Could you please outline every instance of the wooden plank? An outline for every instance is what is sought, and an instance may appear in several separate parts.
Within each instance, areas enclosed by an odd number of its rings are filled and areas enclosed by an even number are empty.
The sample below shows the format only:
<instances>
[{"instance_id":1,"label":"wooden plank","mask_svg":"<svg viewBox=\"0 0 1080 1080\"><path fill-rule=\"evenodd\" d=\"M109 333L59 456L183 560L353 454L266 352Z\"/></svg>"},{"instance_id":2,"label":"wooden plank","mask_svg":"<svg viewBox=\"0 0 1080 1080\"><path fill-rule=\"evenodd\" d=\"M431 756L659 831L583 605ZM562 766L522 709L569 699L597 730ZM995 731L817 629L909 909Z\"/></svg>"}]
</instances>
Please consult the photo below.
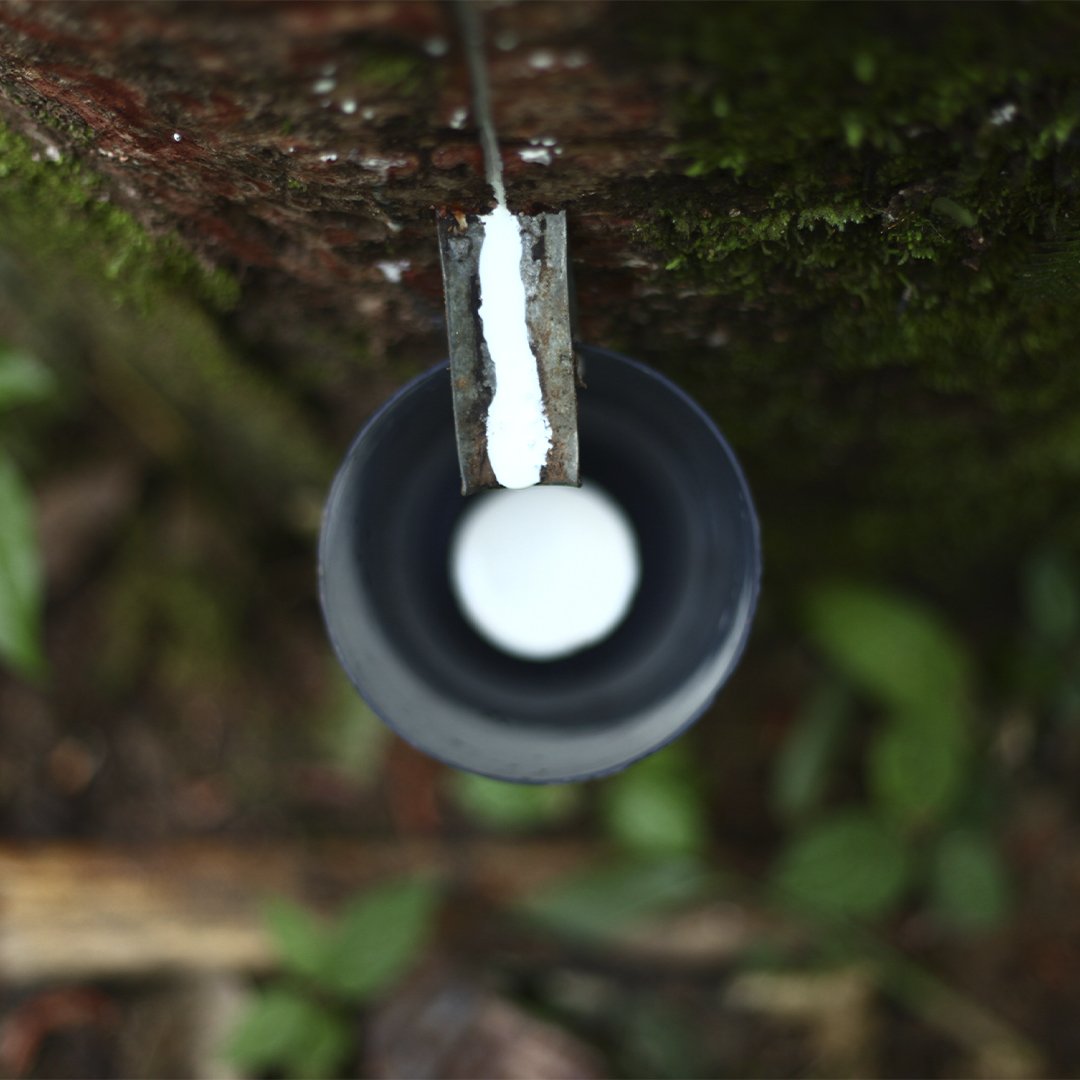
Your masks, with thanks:
<instances>
[{"instance_id":1,"label":"wooden plank","mask_svg":"<svg viewBox=\"0 0 1080 1080\"><path fill-rule=\"evenodd\" d=\"M430 873L495 900L513 899L591 861L596 850L577 843L514 843L495 841L453 846L426 841L390 842L328 842L311 845L249 844L200 841L162 846L124 848L84 845L0 846L0 980L11 983L169 972L260 971L273 965L273 949L263 927L262 910L268 898L278 895L329 909L353 891L398 874Z\"/></svg>"}]
</instances>

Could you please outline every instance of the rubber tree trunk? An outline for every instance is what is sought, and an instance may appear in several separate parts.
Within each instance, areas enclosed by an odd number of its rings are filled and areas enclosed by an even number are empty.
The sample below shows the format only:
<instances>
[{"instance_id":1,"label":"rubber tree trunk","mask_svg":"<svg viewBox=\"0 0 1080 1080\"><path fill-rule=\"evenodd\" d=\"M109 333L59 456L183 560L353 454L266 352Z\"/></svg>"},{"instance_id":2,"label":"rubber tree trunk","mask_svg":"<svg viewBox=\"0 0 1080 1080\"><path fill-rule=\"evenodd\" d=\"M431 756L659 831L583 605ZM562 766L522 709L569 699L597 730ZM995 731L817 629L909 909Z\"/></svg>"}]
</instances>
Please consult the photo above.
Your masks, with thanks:
<instances>
[{"instance_id":1,"label":"rubber tree trunk","mask_svg":"<svg viewBox=\"0 0 1080 1080\"><path fill-rule=\"evenodd\" d=\"M582 338L630 352L680 380L719 420L745 461L762 510L773 596L816 575L839 570L919 583L960 602L1011 588L1013 563L1041 541L1080 539L1080 368L1076 363L1080 259L1077 213L1080 9L1070 6L616 4L597 2L484 5L488 60L511 208L567 210ZM489 207L464 58L451 5L432 3L7 3L0 7L0 281L0 336L24 342L117 396L145 395L135 414L148 440L168 445L170 412L197 418L228 473L262 473L269 500L282 491L292 520L310 520L332 460L366 411L404 378L445 353L434 209Z\"/></svg>"}]
</instances>

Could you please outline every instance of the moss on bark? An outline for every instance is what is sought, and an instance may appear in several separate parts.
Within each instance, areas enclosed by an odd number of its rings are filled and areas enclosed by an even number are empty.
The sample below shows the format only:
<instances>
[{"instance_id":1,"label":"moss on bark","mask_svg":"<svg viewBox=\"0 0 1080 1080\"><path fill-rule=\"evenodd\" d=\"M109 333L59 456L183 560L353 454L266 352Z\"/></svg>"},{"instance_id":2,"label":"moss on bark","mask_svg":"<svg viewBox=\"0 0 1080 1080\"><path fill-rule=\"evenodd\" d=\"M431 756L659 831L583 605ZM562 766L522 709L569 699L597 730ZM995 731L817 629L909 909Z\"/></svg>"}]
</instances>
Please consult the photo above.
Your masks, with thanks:
<instances>
[{"instance_id":1,"label":"moss on bark","mask_svg":"<svg viewBox=\"0 0 1080 1080\"><path fill-rule=\"evenodd\" d=\"M292 402L242 358L216 320L235 307L239 291L236 281L224 271L206 268L173 236L154 238L125 211L109 202L101 181L78 163L58 158L0 125L0 219L4 224L0 327L62 370L68 383L90 388L120 415L152 451L170 457L218 458L218 467L272 512L308 529L317 521L321 488L330 473L330 458Z\"/></svg>"},{"instance_id":2,"label":"moss on bark","mask_svg":"<svg viewBox=\"0 0 1080 1080\"><path fill-rule=\"evenodd\" d=\"M219 313L234 309L240 292L234 278L224 270L203 266L173 235L155 240L133 217L110 201L109 193L101 178L50 144L36 146L0 123L0 218L4 225L4 246L16 250L22 260L47 268L64 267L101 282L115 303L146 312L163 290L191 295Z\"/></svg>"},{"instance_id":3,"label":"moss on bark","mask_svg":"<svg viewBox=\"0 0 1080 1080\"><path fill-rule=\"evenodd\" d=\"M568 208L584 326L595 343L623 348L666 370L713 411L743 458L763 512L772 595L834 569L916 581L960 601L1046 538L1080 545L1080 383L1075 354L1080 321L1080 83L1073 70L1080 11L1071 5L732 5L667 3L602 6L511 5L490 10L491 36L521 44L491 51L509 183L516 205ZM11 24L6 109L20 127L57 139L60 156L0 134L0 214L8 244L41 279L77 277L83 293L130 311L160 312L143 325L173 334L195 313L196 343L143 357L185 412L199 397L234 415L297 416L281 389L326 385L328 399L359 400L439 356L439 275L429 207L446 201L478 206L486 199L475 133L451 121L468 100L464 65L442 7L276 5L249 23L240 4L205 19L162 6L174 32L167 52L139 48L158 25L131 28L149 9L102 7L93 23L81 5L46 6L33 26ZM234 331L264 366L276 405L246 405L252 369L208 361L229 352L222 343ZM519 151L549 133L564 151L548 167L526 164ZM242 78L219 63L222 26L243 57ZM391 284L377 268L387 258L408 265L405 281ZM423 49L432 35L446 35L451 51L438 61ZM307 439L271 457L315 461ZM304 48L287 48L286 26L304 26ZM357 334L371 335L361 358Z\"/></svg>"},{"instance_id":4,"label":"moss on bark","mask_svg":"<svg viewBox=\"0 0 1080 1080\"><path fill-rule=\"evenodd\" d=\"M727 429L750 462L765 509L774 561L783 575L830 568L906 574L945 588L978 587L977 567L1000 566L1049 536L1080 542L1080 502L1072 496L1080 473L1080 245L1077 238L1080 96L1074 59L1080 12L1070 6L802 5L674 5L657 13L647 47L694 74L683 97L679 147L687 182L640 227L641 239L666 257L672 288L705 291L715 298L727 343L711 363L689 361L693 386L723 413Z\"/></svg>"}]
</instances>

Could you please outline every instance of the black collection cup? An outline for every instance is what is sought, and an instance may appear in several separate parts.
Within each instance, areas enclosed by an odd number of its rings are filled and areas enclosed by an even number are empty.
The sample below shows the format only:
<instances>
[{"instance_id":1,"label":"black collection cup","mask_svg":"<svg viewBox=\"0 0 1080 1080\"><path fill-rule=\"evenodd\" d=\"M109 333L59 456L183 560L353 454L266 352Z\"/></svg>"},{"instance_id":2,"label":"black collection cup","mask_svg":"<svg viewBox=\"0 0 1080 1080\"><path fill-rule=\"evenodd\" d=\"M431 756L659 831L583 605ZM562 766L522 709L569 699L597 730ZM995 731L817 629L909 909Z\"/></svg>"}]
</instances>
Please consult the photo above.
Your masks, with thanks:
<instances>
[{"instance_id":1,"label":"black collection cup","mask_svg":"<svg viewBox=\"0 0 1080 1080\"><path fill-rule=\"evenodd\" d=\"M635 529L641 565L638 589L626 617L603 641L562 658L544 661L520 659L492 646L474 630L461 612L450 582L450 548L456 525L469 504L460 492L448 367L435 368L406 385L360 431L337 474L327 503L320 541L320 596L330 639L353 685L384 722L417 748L457 768L508 781L538 783L583 780L616 771L674 740L705 711L736 666L749 636L759 588L761 559L758 524L745 477L732 451L702 408L671 382L642 364L602 349L579 345L587 387L578 393L581 475L605 489L623 509Z\"/></svg>"}]
</instances>

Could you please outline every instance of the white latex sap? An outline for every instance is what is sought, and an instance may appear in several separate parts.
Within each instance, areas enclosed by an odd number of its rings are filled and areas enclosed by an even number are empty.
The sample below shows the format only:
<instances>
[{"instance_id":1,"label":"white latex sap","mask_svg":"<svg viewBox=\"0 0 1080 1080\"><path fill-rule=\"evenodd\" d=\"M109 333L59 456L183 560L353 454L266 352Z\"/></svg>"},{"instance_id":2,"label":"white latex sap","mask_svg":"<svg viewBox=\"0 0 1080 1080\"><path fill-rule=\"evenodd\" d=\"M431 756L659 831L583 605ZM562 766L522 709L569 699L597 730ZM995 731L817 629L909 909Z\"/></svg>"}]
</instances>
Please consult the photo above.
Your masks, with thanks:
<instances>
[{"instance_id":1,"label":"white latex sap","mask_svg":"<svg viewBox=\"0 0 1080 1080\"><path fill-rule=\"evenodd\" d=\"M449 576L460 606L473 627L492 644L506 653L532 660L552 660L573 653L607 638L628 612L640 579L640 562L634 531L621 507L599 487L588 485L579 488L544 486L496 491L478 496L458 526L451 545Z\"/></svg>"},{"instance_id":2,"label":"white latex sap","mask_svg":"<svg viewBox=\"0 0 1080 1080\"><path fill-rule=\"evenodd\" d=\"M530 346L526 321L526 295L521 273L522 247L519 221L502 204L482 219L484 234L479 257L480 315L484 339L494 370L494 392L487 418L488 457L497 480L506 488L524 488L538 483L550 448L551 429L544 407L535 354Z\"/></svg>"}]
</instances>

